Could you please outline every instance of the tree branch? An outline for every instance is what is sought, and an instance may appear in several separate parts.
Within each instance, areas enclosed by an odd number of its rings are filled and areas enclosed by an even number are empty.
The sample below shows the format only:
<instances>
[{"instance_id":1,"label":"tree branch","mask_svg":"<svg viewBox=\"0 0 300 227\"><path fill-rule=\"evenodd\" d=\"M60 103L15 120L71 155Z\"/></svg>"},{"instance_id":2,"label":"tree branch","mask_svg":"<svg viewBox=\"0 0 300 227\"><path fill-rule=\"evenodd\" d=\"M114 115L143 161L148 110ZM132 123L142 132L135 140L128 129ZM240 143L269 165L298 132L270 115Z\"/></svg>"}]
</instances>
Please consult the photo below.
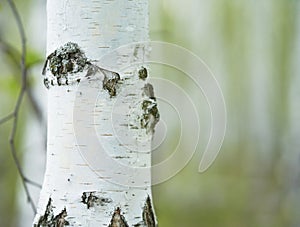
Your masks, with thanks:
<instances>
[{"instance_id":1,"label":"tree branch","mask_svg":"<svg viewBox=\"0 0 300 227\"><path fill-rule=\"evenodd\" d=\"M33 210L36 214L36 207L28 189L27 183L29 183L27 178L25 176L18 158L15 144L15 140L17 129L18 118L19 112L26 89L27 81L26 55L26 38L23 25L21 20L20 15L13 1L11 0L7 0L17 24L17 27L20 35L22 48L21 55L21 60L20 64L21 72L21 78L22 80L21 85L21 89L19 93L18 97L13 113L9 115L2 120L0 120L1 123L13 118L13 124L9 140L10 147L12 156L16 166L22 182L27 198L28 202L30 203Z\"/></svg>"},{"instance_id":2,"label":"tree branch","mask_svg":"<svg viewBox=\"0 0 300 227\"><path fill-rule=\"evenodd\" d=\"M0 125L1 125L10 120L14 117L14 114L12 113L10 114L9 114L1 119L0 120Z\"/></svg>"}]
</instances>

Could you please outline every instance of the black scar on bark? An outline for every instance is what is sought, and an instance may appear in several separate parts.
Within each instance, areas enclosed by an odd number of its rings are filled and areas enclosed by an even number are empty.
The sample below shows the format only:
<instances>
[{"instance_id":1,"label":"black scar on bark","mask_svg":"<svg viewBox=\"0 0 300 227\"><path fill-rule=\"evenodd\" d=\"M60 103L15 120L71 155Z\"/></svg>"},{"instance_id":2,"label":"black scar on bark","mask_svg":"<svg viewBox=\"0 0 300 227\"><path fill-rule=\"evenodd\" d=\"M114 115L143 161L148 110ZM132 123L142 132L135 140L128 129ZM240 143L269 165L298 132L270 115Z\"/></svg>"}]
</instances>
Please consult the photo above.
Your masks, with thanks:
<instances>
[{"instance_id":1,"label":"black scar on bark","mask_svg":"<svg viewBox=\"0 0 300 227\"><path fill-rule=\"evenodd\" d=\"M83 192L81 198L81 202L87 205L87 209L88 209L95 206L103 206L107 204L108 203L112 202L112 200L108 198L101 197L96 195L96 192Z\"/></svg>"},{"instance_id":2,"label":"black scar on bark","mask_svg":"<svg viewBox=\"0 0 300 227\"><path fill-rule=\"evenodd\" d=\"M149 227L155 227L156 223L155 225L155 219L153 210L151 200L149 194L148 197L147 197L144 205L142 214L143 220L146 226Z\"/></svg>"},{"instance_id":3,"label":"black scar on bark","mask_svg":"<svg viewBox=\"0 0 300 227\"><path fill-rule=\"evenodd\" d=\"M141 105L143 112L141 116L140 117L140 122L141 128L146 129L147 134L148 133L150 132L154 133L156 124L159 122L160 116L155 95L154 96L154 91L153 87L150 83L146 83L143 88L143 96L146 96Z\"/></svg>"},{"instance_id":4,"label":"black scar on bark","mask_svg":"<svg viewBox=\"0 0 300 227\"><path fill-rule=\"evenodd\" d=\"M73 79L71 75L80 72L84 70L86 66L92 64L88 60L83 51L79 47L77 43L69 42L64 45L58 48L48 56L44 64L42 72L43 75L45 75L48 68L52 74L52 78L44 77L44 84L46 88L50 88L50 85L54 86L54 80L56 80L57 85L61 86L62 85L68 85L71 80ZM78 79L77 80L78 83Z\"/></svg>"},{"instance_id":5,"label":"black scar on bark","mask_svg":"<svg viewBox=\"0 0 300 227\"><path fill-rule=\"evenodd\" d=\"M153 210L151 200L149 195L148 195L144 204L144 205L142 213L142 221L132 226L137 227L156 227L157 225L155 220L155 216Z\"/></svg>"},{"instance_id":6,"label":"black scar on bark","mask_svg":"<svg viewBox=\"0 0 300 227\"><path fill-rule=\"evenodd\" d=\"M95 65L91 63L91 61L87 59L84 52L80 49L77 43L69 42L64 45L58 48L52 53L48 56L45 62L42 72L44 76L44 84L47 89L56 84L59 86L63 85L67 85L76 83L79 84L81 79L75 74L87 70L86 77L89 79L98 72L100 72L105 76L102 82L103 86L103 89L108 91L110 97L116 96L117 93L118 83L121 79L119 73L102 68ZM46 76L47 68L51 73L53 75Z\"/></svg>"},{"instance_id":7,"label":"black scar on bark","mask_svg":"<svg viewBox=\"0 0 300 227\"><path fill-rule=\"evenodd\" d=\"M138 72L139 78L143 80L145 80L148 76L148 72L146 68L142 66L140 70Z\"/></svg>"},{"instance_id":8,"label":"black scar on bark","mask_svg":"<svg viewBox=\"0 0 300 227\"><path fill-rule=\"evenodd\" d=\"M119 74L116 72L115 72L100 68L100 71L104 74L103 85L103 89L108 91L110 97L116 96L117 92L118 83L120 80L121 79Z\"/></svg>"},{"instance_id":9,"label":"black scar on bark","mask_svg":"<svg viewBox=\"0 0 300 227\"><path fill-rule=\"evenodd\" d=\"M54 216L52 201L52 200L53 199L49 198L44 215L42 215L39 219L38 224L35 224L34 227L62 227L70 225L68 224L70 223L66 220L65 219L67 216L67 211L65 207L58 215Z\"/></svg>"},{"instance_id":10,"label":"black scar on bark","mask_svg":"<svg viewBox=\"0 0 300 227\"><path fill-rule=\"evenodd\" d=\"M144 95L145 95L151 99L155 100L156 102L156 98L155 98L153 86L149 83L146 83L143 88Z\"/></svg>"},{"instance_id":11,"label":"black scar on bark","mask_svg":"<svg viewBox=\"0 0 300 227\"><path fill-rule=\"evenodd\" d=\"M102 82L102 86L104 90L108 91L108 94L112 97L117 95L117 90L119 86L119 82L121 79L120 74L116 72L106 69L100 67L92 64L88 66L87 74L85 76L87 79L92 80L96 78L98 78L94 76L98 73L100 73L104 76Z\"/></svg>"},{"instance_id":12,"label":"black scar on bark","mask_svg":"<svg viewBox=\"0 0 300 227\"><path fill-rule=\"evenodd\" d=\"M121 209L118 207L117 207L114 212L112 216L112 218L110 224L109 223L108 227L129 227L129 226L126 221L124 216L121 213Z\"/></svg>"}]
</instances>

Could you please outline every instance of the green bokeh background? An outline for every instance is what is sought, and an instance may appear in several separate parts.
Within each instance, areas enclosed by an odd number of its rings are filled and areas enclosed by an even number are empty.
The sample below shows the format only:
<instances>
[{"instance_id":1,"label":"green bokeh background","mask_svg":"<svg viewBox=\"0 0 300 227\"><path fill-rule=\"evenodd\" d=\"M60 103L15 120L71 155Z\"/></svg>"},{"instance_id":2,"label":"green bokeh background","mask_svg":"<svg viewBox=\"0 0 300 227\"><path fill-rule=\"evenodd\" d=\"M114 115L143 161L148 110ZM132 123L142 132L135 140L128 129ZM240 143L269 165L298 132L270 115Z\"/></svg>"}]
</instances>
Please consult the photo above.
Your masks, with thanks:
<instances>
[{"instance_id":1,"label":"green bokeh background","mask_svg":"<svg viewBox=\"0 0 300 227\"><path fill-rule=\"evenodd\" d=\"M197 226L228 227L273 227L300 226L300 141L300 106L299 102L300 90L300 44L300 8L298 0L256 0L252 1L238 0L188 0L184 1L160 0L150 0L150 36L152 40L160 40L177 44L190 50L203 59L214 73L224 94L228 116L226 136L219 155L209 170L201 174L197 172L200 158L203 152L200 148L186 167L174 177L164 183L153 186L154 203L160 226L165 227ZM20 86L20 70L17 66L20 55L20 42L15 22L6 2L1 0L0 8L0 118L11 112L14 106ZM10 121L0 126L0 225L8 227L19 226L23 227L20 204L25 203L25 199L17 202L22 189L9 149L9 136L12 125ZM21 14L28 39L29 87L41 86L40 72L45 52L45 38L40 34L46 35L45 18L37 17L37 10L42 10L45 16L45 1L25 1L17 0L16 4ZM22 144L25 138L24 130L30 128L28 118L36 118L26 96L21 110L17 139L18 154L22 160L24 153ZM177 82L188 87L190 83L184 78L176 78ZM32 20L40 21L37 27L32 27Z\"/></svg>"}]
</instances>

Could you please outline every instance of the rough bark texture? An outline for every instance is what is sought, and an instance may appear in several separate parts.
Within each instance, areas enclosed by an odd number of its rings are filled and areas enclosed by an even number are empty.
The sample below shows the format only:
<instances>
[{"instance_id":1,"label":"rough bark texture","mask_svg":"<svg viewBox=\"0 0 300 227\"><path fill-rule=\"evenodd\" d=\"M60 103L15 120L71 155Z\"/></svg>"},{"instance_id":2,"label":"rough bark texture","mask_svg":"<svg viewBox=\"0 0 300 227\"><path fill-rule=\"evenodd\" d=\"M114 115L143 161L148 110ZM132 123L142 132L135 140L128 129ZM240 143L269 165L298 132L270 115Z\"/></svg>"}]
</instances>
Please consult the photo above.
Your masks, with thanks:
<instances>
[{"instance_id":1,"label":"rough bark texture","mask_svg":"<svg viewBox=\"0 0 300 227\"><path fill-rule=\"evenodd\" d=\"M83 0L47 0L48 33L47 51L48 55L43 72L45 85L48 89L48 131L47 166L36 217L33 226L146 226L151 227L156 225L155 217L151 202L151 176L149 167L151 163L151 139L153 130L159 118L156 101L153 92L153 88L147 82L148 73L146 66L134 65L136 59L144 58L145 52L144 48L137 45L134 49L128 48L126 52L109 59L106 63L99 61L100 57L115 48L128 43L148 40L148 5L147 0L134 1L130 0L103 0L99 1ZM132 66L121 70L124 56Z\"/></svg>"}]
</instances>

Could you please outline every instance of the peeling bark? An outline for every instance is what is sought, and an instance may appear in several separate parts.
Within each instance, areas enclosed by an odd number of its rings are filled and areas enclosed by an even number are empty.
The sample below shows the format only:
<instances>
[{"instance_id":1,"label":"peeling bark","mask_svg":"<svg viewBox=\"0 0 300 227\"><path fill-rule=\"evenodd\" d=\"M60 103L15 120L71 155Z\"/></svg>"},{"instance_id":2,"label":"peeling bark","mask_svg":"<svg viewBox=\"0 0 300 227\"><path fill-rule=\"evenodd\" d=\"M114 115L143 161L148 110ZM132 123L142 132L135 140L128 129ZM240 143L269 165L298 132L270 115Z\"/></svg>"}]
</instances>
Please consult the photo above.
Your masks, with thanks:
<instances>
[{"instance_id":1,"label":"peeling bark","mask_svg":"<svg viewBox=\"0 0 300 227\"><path fill-rule=\"evenodd\" d=\"M111 97L116 96L117 91L118 83L120 80L120 75L118 73L102 69L102 71L104 74L103 85L103 89L107 90L110 96Z\"/></svg>"}]
</instances>

